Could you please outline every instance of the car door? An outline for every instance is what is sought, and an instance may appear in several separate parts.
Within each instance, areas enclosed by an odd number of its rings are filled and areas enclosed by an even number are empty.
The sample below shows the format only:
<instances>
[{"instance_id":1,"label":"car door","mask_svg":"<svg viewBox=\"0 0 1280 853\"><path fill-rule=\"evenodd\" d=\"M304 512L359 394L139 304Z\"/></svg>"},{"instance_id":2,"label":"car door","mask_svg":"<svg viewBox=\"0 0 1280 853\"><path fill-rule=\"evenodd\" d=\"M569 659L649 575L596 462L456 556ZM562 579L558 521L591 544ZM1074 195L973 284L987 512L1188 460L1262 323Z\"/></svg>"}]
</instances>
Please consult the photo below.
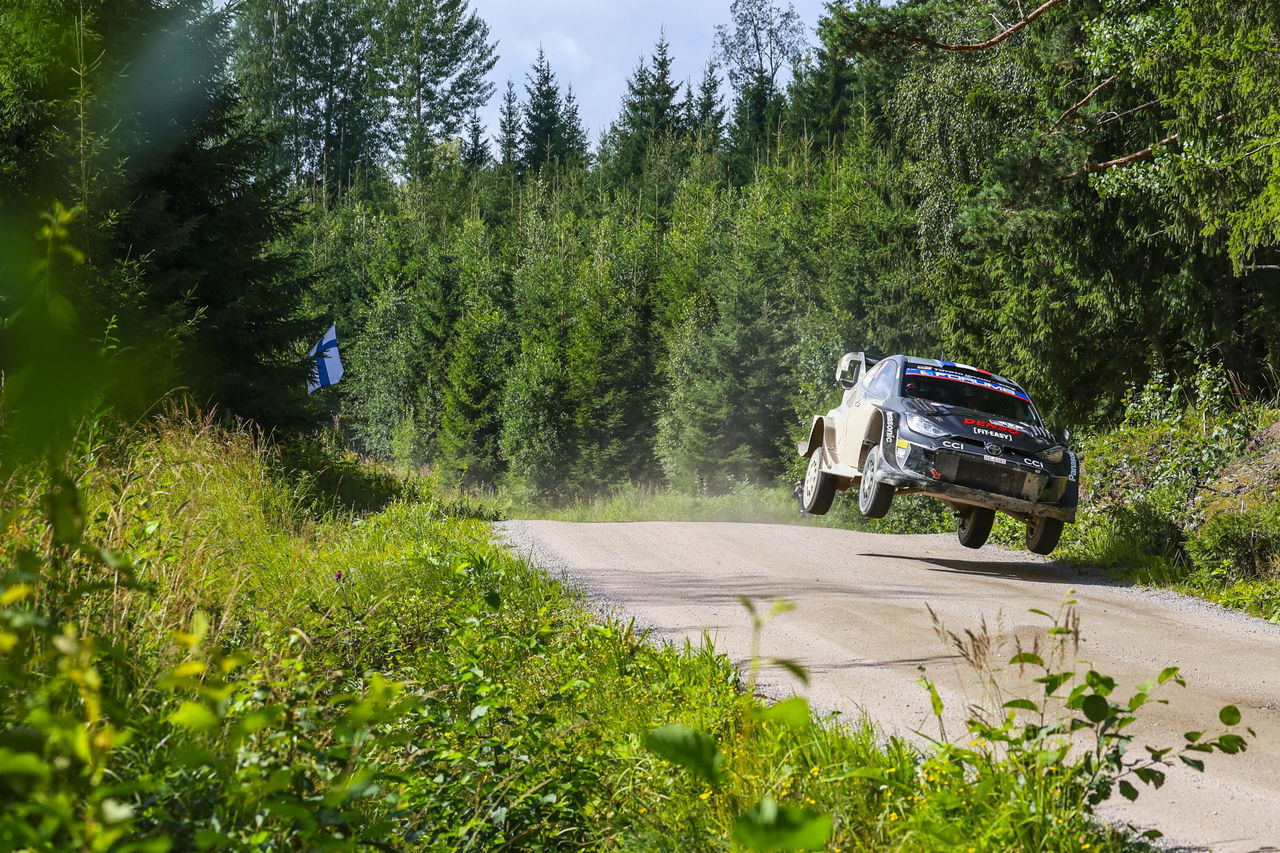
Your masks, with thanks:
<instances>
[{"instance_id":1,"label":"car door","mask_svg":"<svg viewBox=\"0 0 1280 853\"><path fill-rule=\"evenodd\" d=\"M885 379L896 374L893 362L885 359L867 371L856 387L845 413L844 421L840 429L840 452L842 461L851 466L860 467L862 445L871 419L876 413L877 394L892 386L892 382ZM883 394L877 400L882 403L887 394Z\"/></svg>"}]
</instances>

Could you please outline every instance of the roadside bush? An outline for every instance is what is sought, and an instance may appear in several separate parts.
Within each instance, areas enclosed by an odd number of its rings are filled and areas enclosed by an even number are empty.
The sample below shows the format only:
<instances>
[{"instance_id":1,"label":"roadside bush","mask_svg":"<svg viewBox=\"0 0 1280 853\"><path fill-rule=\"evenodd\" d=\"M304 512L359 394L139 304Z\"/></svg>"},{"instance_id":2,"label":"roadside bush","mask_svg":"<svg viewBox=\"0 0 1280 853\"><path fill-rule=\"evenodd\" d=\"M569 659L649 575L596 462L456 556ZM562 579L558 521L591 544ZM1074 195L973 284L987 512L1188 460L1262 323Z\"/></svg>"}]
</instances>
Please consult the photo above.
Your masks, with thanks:
<instances>
[{"instance_id":1,"label":"roadside bush","mask_svg":"<svg viewBox=\"0 0 1280 853\"><path fill-rule=\"evenodd\" d=\"M1142 388L1132 388L1127 396L1124 420L1116 429L1084 436L1080 448L1084 458L1081 509L1077 524L1066 528L1064 555L1103 567L1188 568L1185 546L1188 532L1196 522L1195 499L1201 486L1235 455L1257 428L1264 411L1259 406L1231 398L1231 383L1220 367L1204 366L1188 385L1158 374Z\"/></svg>"},{"instance_id":2,"label":"roadside bush","mask_svg":"<svg viewBox=\"0 0 1280 853\"><path fill-rule=\"evenodd\" d=\"M1260 404L1232 397L1230 378L1219 368L1206 366L1186 385L1161 376L1129 394L1124 422L1114 430L1086 436L1081 446L1085 457L1081 511L1076 524L1067 528L1061 553L1069 559L1107 569L1133 581L1168 585L1273 619L1280 618L1276 586L1280 557L1280 502L1275 496L1276 427L1261 429L1280 414Z\"/></svg>"},{"instance_id":3,"label":"roadside bush","mask_svg":"<svg viewBox=\"0 0 1280 853\"><path fill-rule=\"evenodd\" d=\"M1280 576L1280 500L1258 509L1244 512L1223 512L1211 516L1197 528L1187 542L1187 552L1197 572L1224 579L1237 580L1255 580Z\"/></svg>"}]
</instances>

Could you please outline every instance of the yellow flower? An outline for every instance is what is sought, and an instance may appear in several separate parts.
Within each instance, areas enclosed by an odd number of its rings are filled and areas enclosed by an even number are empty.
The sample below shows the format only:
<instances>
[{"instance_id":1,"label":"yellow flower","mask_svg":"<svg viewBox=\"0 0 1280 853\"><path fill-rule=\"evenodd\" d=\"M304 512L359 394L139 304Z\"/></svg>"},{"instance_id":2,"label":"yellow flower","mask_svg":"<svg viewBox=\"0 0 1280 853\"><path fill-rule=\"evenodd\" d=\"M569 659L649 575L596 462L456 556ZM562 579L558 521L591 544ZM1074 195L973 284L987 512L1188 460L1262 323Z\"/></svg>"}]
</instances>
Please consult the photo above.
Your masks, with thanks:
<instances>
[{"instance_id":1,"label":"yellow flower","mask_svg":"<svg viewBox=\"0 0 1280 853\"><path fill-rule=\"evenodd\" d=\"M704 801L708 799L711 795L711 791L705 791L699 795L699 799Z\"/></svg>"},{"instance_id":2,"label":"yellow flower","mask_svg":"<svg viewBox=\"0 0 1280 853\"><path fill-rule=\"evenodd\" d=\"M899 816L896 812L889 814L889 821L893 822L899 820Z\"/></svg>"}]
</instances>

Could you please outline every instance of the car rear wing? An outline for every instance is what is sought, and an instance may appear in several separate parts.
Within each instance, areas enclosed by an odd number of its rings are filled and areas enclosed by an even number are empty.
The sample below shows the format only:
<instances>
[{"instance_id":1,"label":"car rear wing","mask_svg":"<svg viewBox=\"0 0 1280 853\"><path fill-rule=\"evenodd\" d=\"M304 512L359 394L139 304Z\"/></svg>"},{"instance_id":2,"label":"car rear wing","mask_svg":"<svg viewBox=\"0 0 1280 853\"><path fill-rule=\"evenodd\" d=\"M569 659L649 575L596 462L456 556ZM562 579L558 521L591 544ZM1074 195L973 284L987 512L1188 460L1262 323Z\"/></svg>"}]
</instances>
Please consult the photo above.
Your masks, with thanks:
<instances>
[{"instance_id":1,"label":"car rear wing","mask_svg":"<svg viewBox=\"0 0 1280 853\"><path fill-rule=\"evenodd\" d=\"M853 388L866 372L870 368L882 360L882 356L864 351L847 353L841 358L836 371L836 380L847 390Z\"/></svg>"}]
</instances>

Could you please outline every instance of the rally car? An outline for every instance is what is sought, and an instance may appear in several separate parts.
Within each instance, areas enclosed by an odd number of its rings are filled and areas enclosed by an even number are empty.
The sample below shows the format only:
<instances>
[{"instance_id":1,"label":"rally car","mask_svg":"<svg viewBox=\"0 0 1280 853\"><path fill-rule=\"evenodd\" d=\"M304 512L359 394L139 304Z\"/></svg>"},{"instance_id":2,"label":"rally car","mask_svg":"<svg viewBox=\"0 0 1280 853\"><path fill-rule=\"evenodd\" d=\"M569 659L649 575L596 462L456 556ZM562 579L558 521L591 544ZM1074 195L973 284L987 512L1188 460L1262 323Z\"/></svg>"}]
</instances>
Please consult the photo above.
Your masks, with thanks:
<instances>
[{"instance_id":1,"label":"rally car","mask_svg":"<svg viewBox=\"0 0 1280 853\"><path fill-rule=\"evenodd\" d=\"M956 363L899 355L882 358L861 351L843 356L835 374L845 391L839 406L814 419L807 439L797 443L799 453L810 460L798 495L802 509L811 514L826 514L836 492L857 487L859 511L866 518L886 516L896 494L915 493L937 498L954 511L960 543L979 549L988 539L997 510L1026 524L1026 547L1034 553L1049 554L1057 545L1065 523L1074 521L1078 501L1080 457L1068 448L1069 432L1050 433L1028 394L1016 383L987 371Z\"/></svg>"}]
</instances>

